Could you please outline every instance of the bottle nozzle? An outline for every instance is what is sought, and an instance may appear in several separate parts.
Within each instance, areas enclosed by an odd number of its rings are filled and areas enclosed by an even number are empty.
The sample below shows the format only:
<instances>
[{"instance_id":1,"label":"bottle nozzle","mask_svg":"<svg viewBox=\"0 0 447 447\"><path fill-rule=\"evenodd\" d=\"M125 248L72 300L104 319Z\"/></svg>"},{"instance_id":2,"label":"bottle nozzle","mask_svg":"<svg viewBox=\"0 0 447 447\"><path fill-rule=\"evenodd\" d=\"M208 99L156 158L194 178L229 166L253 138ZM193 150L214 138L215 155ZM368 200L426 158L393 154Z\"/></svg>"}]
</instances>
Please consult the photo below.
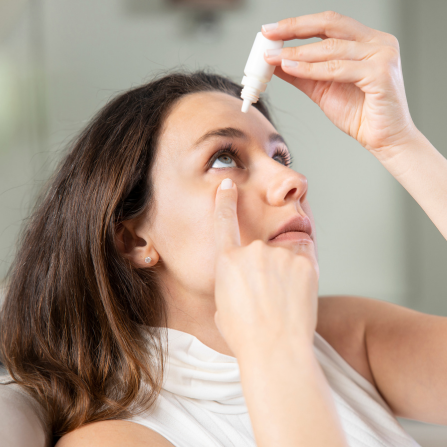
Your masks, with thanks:
<instances>
[{"instance_id":1,"label":"bottle nozzle","mask_svg":"<svg viewBox=\"0 0 447 447\"><path fill-rule=\"evenodd\" d=\"M243 109L241 109L243 113L247 113L251 104L251 101L248 99L244 99L243 101L242 108Z\"/></svg>"},{"instance_id":2,"label":"bottle nozzle","mask_svg":"<svg viewBox=\"0 0 447 447\"><path fill-rule=\"evenodd\" d=\"M243 99L242 112L247 113L251 104L257 103L261 93L265 91L267 84L272 78L275 66L267 63L264 58L264 54L267 49L279 49L283 47L285 41L279 40L270 40L263 36L262 32L258 32L249 55L244 71L244 76L241 83L244 87L241 92L241 98Z\"/></svg>"}]
</instances>

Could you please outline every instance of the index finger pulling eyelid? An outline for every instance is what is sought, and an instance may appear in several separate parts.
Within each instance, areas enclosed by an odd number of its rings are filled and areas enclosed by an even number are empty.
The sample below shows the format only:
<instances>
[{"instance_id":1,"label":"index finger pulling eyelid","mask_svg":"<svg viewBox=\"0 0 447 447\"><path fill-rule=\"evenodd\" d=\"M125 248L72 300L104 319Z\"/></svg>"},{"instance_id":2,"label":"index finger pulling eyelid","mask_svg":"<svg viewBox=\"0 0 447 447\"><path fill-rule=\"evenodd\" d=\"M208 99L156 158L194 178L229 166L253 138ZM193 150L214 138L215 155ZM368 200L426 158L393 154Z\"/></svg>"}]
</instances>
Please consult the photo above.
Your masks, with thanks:
<instances>
[{"instance_id":1,"label":"index finger pulling eyelid","mask_svg":"<svg viewBox=\"0 0 447 447\"><path fill-rule=\"evenodd\" d=\"M214 218L214 224L216 245L217 253L222 252L231 247L240 246L240 233L237 214L237 190L231 179L224 179L217 191Z\"/></svg>"},{"instance_id":2,"label":"index finger pulling eyelid","mask_svg":"<svg viewBox=\"0 0 447 447\"><path fill-rule=\"evenodd\" d=\"M330 11L326 12L290 18L279 21L277 27L264 30L266 25L263 26L263 33L269 37L271 36L286 41L294 39L305 39L324 36L347 40L353 40L361 42L367 42L372 39L375 31L352 18Z\"/></svg>"}]
</instances>

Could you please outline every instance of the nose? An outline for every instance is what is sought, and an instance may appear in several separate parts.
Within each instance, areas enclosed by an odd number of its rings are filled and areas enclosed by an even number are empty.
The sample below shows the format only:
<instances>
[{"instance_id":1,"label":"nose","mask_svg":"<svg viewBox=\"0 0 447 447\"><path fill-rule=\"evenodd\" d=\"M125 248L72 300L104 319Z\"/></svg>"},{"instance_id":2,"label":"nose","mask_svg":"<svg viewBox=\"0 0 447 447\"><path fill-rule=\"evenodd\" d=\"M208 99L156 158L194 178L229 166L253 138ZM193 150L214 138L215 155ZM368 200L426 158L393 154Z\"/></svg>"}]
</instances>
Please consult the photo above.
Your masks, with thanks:
<instances>
[{"instance_id":1,"label":"nose","mask_svg":"<svg viewBox=\"0 0 447 447\"><path fill-rule=\"evenodd\" d=\"M287 174L282 173L271 179L267 189L267 202L272 206L282 206L289 202L305 201L308 189L308 182L305 176L292 170L287 169Z\"/></svg>"}]
</instances>

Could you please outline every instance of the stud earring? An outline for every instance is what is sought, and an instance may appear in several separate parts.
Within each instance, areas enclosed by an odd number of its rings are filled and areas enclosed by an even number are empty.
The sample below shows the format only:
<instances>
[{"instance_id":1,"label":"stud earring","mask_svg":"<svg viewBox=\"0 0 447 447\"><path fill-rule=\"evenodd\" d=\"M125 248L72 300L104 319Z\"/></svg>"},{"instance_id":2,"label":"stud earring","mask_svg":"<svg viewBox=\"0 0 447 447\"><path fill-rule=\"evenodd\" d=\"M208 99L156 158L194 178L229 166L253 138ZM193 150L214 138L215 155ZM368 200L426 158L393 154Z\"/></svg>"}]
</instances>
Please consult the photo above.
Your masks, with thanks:
<instances>
[{"instance_id":1,"label":"stud earring","mask_svg":"<svg viewBox=\"0 0 447 447\"><path fill-rule=\"evenodd\" d=\"M150 263L151 262L151 258L150 257L146 257L145 260L146 263Z\"/></svg>"}]
</instances>

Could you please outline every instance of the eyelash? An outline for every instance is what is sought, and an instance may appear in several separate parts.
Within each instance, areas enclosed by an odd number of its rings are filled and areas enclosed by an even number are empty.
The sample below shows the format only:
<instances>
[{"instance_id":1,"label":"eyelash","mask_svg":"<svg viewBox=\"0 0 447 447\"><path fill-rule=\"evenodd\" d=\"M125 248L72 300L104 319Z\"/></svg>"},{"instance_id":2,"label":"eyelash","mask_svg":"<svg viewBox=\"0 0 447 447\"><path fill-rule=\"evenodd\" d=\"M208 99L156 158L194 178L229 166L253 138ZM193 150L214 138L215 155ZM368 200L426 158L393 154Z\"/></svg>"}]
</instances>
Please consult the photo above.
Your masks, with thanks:
<instances>
[{"instance_id":1,"label":"eyelash","mask_svg":"<svg viewBox=\"0 0 447 447\"><path fill-rule=\"evenodd\" d=\"M216 151L211 158L208 163L208 169L212 166L215 160L224 154L229 154L234 158L240 160L240 153L237 148L235 148L231 143ZM272 157L273 158L279 155L282 157L285 163L285 166L290 168L293 162L293 157L287 150L282 147L278 147Z\"/></svg>"}]
</instances>

